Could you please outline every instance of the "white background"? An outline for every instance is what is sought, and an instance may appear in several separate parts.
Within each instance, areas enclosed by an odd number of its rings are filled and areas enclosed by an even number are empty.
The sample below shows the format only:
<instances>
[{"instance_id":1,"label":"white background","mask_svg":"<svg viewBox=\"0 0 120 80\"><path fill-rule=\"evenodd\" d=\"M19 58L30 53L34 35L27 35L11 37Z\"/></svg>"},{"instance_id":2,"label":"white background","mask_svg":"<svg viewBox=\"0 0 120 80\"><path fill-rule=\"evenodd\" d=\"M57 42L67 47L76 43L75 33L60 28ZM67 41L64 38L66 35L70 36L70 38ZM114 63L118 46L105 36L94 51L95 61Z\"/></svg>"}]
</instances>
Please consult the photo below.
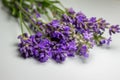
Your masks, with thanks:
<instances>
[{"instance_id":1,"label":"white background","mask_svg":"<svg viewBox=\"0 0 120 80\"><path fill-rule=\"evenodd\" d=\"M91 50L90 51L90 56L88 59L84 60L83 60L78 57L72 58L68 58L64 63L60 64L58 64L51 60L45 63L40 63L37 61L33 59L24 59L18 56L17 48L16 45L18 42L17 36L20 34L20 27L14 18L10 17L2 8L1 10L1 2L0 4L0 80L120 80L120 34L115 35L113 36L113 40L109 48L101 47L96 47ZM89 17L94 16L98 17L102 17L112 24L120 24L120 0L61 0L62 3L67 7L72 7L77 11L81 11L87 15Z\"/></svg>"}]
</instances>

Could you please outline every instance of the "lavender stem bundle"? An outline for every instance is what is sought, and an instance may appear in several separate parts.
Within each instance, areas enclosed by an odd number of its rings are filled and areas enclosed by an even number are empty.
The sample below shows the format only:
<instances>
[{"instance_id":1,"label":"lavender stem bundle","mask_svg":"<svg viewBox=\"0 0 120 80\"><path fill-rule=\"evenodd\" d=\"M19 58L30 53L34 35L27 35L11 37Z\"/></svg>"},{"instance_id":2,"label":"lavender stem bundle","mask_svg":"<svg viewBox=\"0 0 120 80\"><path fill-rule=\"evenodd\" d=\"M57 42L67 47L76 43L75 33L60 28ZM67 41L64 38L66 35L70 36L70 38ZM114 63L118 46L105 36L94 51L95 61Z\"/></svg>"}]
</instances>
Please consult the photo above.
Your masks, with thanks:
<instances>
[{"instance_id":1,"label":"lavender stem bundle","mask_svg":"<svg viewBox=\"0 0 120 80\"><path fill-rule=\"evenodd\" d=\"M18 43L18 48L21 56L25 58L29 58L31 57L41 62L45 62L49 59L53 59L54 60L58 63L60 63L66 60L67 57L82 56L86 58L89 57L89 49L94 47L94 45L102 46L105 45L109 45L112 40L112 35L116 33L120 33L120 29L119 25L111 25L102 18L98 18L94 17L89 18L84 14L81 12L76 12L71 8L68 9L63 6L58 0L2 0L3 3L6 8L8 8L10 14L19 20L21 28L21 35L17 36L20 41L19 45ZM104 33L107 31L108 31L109 37L104 37ZM43 15L50 21L46 22L42 19L44 19ZM24 27L27 29L27 32L25 32ZM56 5L59 5L63 8L60 8Z\"/></svg>"}]
</instances>

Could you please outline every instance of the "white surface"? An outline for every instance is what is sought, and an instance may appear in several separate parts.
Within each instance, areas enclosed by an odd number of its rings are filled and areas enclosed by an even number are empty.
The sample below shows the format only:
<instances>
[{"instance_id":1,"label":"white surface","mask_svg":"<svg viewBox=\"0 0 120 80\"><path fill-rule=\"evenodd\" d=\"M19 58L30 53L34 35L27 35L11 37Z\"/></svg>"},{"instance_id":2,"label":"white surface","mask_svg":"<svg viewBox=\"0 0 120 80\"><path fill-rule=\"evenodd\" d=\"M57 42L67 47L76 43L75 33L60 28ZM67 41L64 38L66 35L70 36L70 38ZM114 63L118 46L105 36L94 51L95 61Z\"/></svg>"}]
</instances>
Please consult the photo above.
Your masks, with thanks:
<instances>
[{"instance_id":1,"label":"white surface","mask_svg":"<svg viewBox=\"0 0 120 80\"><path fill-rule=\"evenodd\" d=\"M18 56L18 52L16 51L17 47L15 46L17 42L18 42L17 37L20 33L19 25L18 24L14 19L14 18L8 16L8 15L5 11L0 8L0 80L120 80L120 34L115 35L113 36L113 40L109 49L96 47L90 51L90 58L84 61L79 58L79 57L72 58L67 59L63 64L57 64L54 62L50 60L47 62L43 64L40 63L33 59L27 59L25 60L21 58ZM112 24L120 24L120 0L61 0L63 4L67 7L72 7L77 11L81 10L84 13L89 17L91 16L102 17ZM1 3L0 6L2 6Z\"/></svg>"}]
</instances>

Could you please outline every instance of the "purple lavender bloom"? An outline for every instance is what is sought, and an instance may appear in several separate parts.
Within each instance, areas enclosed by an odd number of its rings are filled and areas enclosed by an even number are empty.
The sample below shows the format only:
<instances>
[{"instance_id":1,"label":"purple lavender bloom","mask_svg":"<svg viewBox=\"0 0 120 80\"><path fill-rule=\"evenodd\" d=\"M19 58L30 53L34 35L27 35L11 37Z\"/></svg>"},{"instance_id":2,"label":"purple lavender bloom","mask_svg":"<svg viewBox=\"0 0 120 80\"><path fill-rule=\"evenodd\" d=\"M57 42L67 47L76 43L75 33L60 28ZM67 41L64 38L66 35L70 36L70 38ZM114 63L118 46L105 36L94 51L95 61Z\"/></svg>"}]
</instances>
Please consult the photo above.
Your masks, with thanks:
<instances>
[{"instance_id":1,"label":"purple lavender bloom","mask_svg":"<svg viewBox=\"0 0 120 80\"><path fill-rule=\"evenodd\" d=\"M63 27L64 31L70 31L70 27L69 26L65 26Z\"/></svg>"},{"instance_id":2,"label":"purple lavender bloom","mask_svg":"<svg viewBox=\"0 0 120 80\"><path fill-rule=\"evenodd\" d=\"M56 31L51 34L51 38L54 42L55 41L59 42L65 39L65 37L61 32L57 31Z\"/></svg>"},{"instance_id":3,"label":"purple lavender bloom","mask_svg":"<svg viewBox=\"0 0 120 80\"><path fill-rule=\"evenodd\" d=\"M56 61L57 63L61 63L61 62L65 61L66 57L67 48L66 44L61 43L57 42L55 42L53 41L51 45L52 50L51 48L52 55L52 59Z\"/></svg>"},{"instance_id":4,"label":"purple lavender bloom","mask_svg":"<svg viewBox=\"0 0 120 80\"><path fill-rule=\"evenodd\" d=\"M19 38L21 42L18 44L19 50L22 57L27 58L33 56L33 51L32 53L33 48L32 45L33 47L31 39L29 39L27 34L26 33L18 37L18 40Z\"/></svg>"},{"instance_id":5,"label":"purple lavender bloom","mask_svg":"<svg viewBox=\"0 0 120 80\"><path fill-rule=\"evenodd\" d=\"M53 26L55 28L56 28L60 25L60 21L58 20L54 20L50 23L52 27Z\"/></svg>"},{"instance_id":6,"label":"purple lavender bloom","mask_svg":"<svg viewBox=\"0 0 120 80\"><path fill-rule=\"evenodd\" d=\"M38 44L40 42L42 35L42 33L38 32L34 35L31 35L30 37L32 41L34 44Z\"/></svg>"},{"instance_id":7,"label":"purple lavender bloom","mask_svg":"<svg viewBox=\"0 0 120 80\"><path fill-rule=\"evenodd\" d=\"M103 30L104 32L105 30L109 24L110 23L105 22L107 21L102 18L99 18L97 21L98 26L99 24L99 29Z\"/></svg>"},{"instance_id":8,"label":"purple lavender bloom","mask_svg":"<svg viewBox=\"0 0 120 80\"><path fill-rule=\"evenodd\" d=\"M78 12L76 15L76 19L78 23L80 23L85 24L82 22L88 21L87 17L81 12Z\"/></svg>"},{"instance_id":9,"label":"purple lavender bloom","mask_svg":"<svg viewBox=\"0 0 120 80\"><path fill-rule=\"evenodd\" d=\"M88 33L86 30L83 34L84 39L86 40L90 40L93 36L93 34L92 33Z\"/></svg>"},{"instance_id":10,"label":"purple lavender bloom","mask_svg":"<svg viewBox=\"0 0 120 80\"><path fill-rule=\"evenodd\" d=\"M47 39L41 39L39 40L40 42L39 43L35 45L33 50L34 56L35 58L41 62L46 62L47 61L50 56L51 58L52 53L51 55L51 49L50 44L51 44L49 40Z\"/></svg>"},{"instance_id":11,"label":"purple lavender bloom","mask_svg":"<svg viewBox=\"0 0 120 80\"><path fill-rule=\"evenodd\" d=\"M109 45L110 45L110 43L112 40L110 36L106 41L106 44Z\"/></svg>"},{"instance_id":12,"label":"purple lavender bloom","mask_svg":"<svg viewBox=\"0 0 120 80\"><path fill-rule=\"evenodd\" d=\"M49 56L48 55L44 53L40 53L39 56L38 60L41 62L46 62L48 60Z\"/></svg>"},{"instance_id":13,"label":"purple lavender bloom","mask_svg":"<svg viewBox=\"0 0 120 80\"><path fill-rule=\"evenodd\" d=\"M61 63L61 62L65 61L66 57L64 53L59 49L58 50L53 52L52 56L52 60L53 58L57 63Z\"/></svg>"},{"instance_id":14,"label":"purple lavender bloom","mask_svg":"<svg viewBox=\"0 0 120 80\"><path fill-rule=\"evenodd\" d=\"M84 29L80 27L76 27L76 33L78 33L82 34L86 31Z\"/></svg>"},{"instance_id":15,"label":"purple lavender bloom","mask_svg":"<svg viewBox=\"0 0 120 80\"><path fill-rule=\"evenodd\" d=\"M97 33L100 34L101 32L99 28L98 29L98 24L96 23L92 25L92 31Z\"/></svg>"},{"instance_id":16,"label":"purple lavender bloom","mask_svg":"<svg viewBox=\"0 0 120 80\"><path fill-rule=\"evenodd\" d=\"M101 45L105 44L110 45L110 43L112 40L110 36L108 39L101 39L100 44Z\"/></svg>"},{"instance_id":17,"label":"purple lavender bloom","mask_svg":"<svg viewBox=\"0 0 120 80\"><path fill-rule=\"evenodd\" d=\"M77 23L85 24L83 23L84 17L82 15L77 15L79 16L76 16Z\"/></svg>"},{"instance_id":18,"label":"purple lavender bloom","mask_svg":"<svg viewBox=\"0 0 120 80\"><path fill-rule=\"evenodd\" d=\"M102 45L106 43L106 39L101 39L99 44Z\"/></svg>"},{"instance_id":19,"label":"purple lavender bloom","mask_svg":"<svg viewBox=\"0 0 120 80\"><path fill-rule=\"evenodd\" d=\"M71 15L75 14L75 10L74 12L73 8L69 8L71 9L68 9L68 13L73 14Z\"/></svg>"},{"instance_id":20,"label":"purple lavender bloom","mask_svg":"<svg viewBox=\"0 0 120 80\"><path fill-rule=\"evenodd\" d=\"M74 22L72 18L71 17L64 14L62 16L62 21L66 23L66 24L71 23L73 23Z\"/></svg>"},{"instance_id":21,"label":"purple lavender bloom","mask_svg":"<svg viewBox=\"0 0 120 80\"><path fill-rule=\"evenodd\" d=\"M96 23L97 19L96 21L96 17L91 17L89 21L91 23Z\"/></svg>"},{"instance_id":22,"label":"purple lavender bloom","mask_svg":"<svg viewBox=\"0 0 120 80\"><path fill-rule=\"evenodd\" d=\"M80 51L79 55L81 56L88 57L89 56L87 52L87 46L86 45L82 45L80 49Z\"/></svg>"},{"instance_id":23,"label":"purple lavender bloom","mask_svg":"<svg viewBox=\"0 0 120 80\"><path fill-rule=\"evenodd\" d=\"M76 53L77 47L75 41L74 40L68 43L66 51L67 51L67 56L71 57L75 56L75 51Z\"/></svg>"},{"instance_id":24,"label":"purple lavender bloom","mask_svg":"<svg viewBox=\"0 0 120 80\"><path fill-rule=\"evenodd\" d=\"M119 25L114 25L116 26L112 25L109 29L109 33L111 36L113 32L114 35L116 33L120 33L120 29Z\"/></svg>"},{"instance_id":25,"label":"purple lavender bloom","mask_svg":"<svg viewBox=\"0 0 120 80\"><path fill-rule=\"evenodd\" d=\"M106 31L105 30L109 24L110 23L107 23L104 19L100 18L97 20L96 21L96 17L91 17L88 22L88 25L91 31L96 32L98 34L102 34L104 32L102 31Z\"/></svg>"},{"instance_id":26,"label":"purple lavender bloom","mask_svg":"<svg viewBox=\"0 0 120 80\"><path fill-rule=\"evenodd\" d=\"M62 32L65 37L69 37L70 36L69 33L70 35L70 30L71 30L69 26L63 26L63 30L62 28L63 32Z\"/></svg>"}]
</instances>

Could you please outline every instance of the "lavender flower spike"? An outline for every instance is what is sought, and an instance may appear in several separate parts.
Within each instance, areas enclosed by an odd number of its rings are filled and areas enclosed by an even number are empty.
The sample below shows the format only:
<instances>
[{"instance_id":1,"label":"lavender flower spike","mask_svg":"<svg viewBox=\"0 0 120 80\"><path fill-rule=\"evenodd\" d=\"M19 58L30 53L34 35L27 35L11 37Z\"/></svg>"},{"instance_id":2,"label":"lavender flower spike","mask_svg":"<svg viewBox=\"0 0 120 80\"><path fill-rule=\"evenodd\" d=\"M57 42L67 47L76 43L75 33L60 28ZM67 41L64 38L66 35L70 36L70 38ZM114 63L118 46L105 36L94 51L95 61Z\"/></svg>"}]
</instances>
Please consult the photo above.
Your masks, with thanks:
<instances>
[{"instance_id":1,"label":"lavender flower spike","mask_svg":"<svg viewBox=\"0 0 120 80\"><path fill-rule=\"evenodd\" d=\"M116 33L120 33L120 29L119 25L114 25L116 26L112 25L109 29L109 33L111 36L113 32L114 35Z\"/></svg>"}]
</instances>

